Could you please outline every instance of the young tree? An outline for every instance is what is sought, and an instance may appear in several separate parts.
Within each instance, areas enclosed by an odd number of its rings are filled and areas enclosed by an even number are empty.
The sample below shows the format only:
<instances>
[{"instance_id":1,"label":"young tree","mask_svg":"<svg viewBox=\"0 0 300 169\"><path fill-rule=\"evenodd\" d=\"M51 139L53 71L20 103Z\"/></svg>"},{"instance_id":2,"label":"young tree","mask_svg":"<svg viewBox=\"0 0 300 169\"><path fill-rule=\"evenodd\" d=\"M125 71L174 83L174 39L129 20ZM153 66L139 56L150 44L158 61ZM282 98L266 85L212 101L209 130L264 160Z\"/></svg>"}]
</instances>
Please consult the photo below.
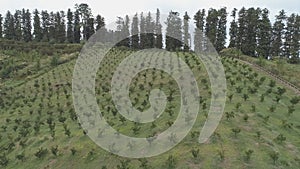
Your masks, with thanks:
<instances>
[{"instance_id":1,"label":"young tree","mask_svg":"<svg viewBox=\"0 0 300 169\"><path fill-rule=\"evenodd\" d=\"M138 14L135 14L132 20L131 31L132 38L132 42L131 47L134 49L138 49L139 47L139 28L138 23L139 25L138 21L139 23L138 18Z\"/></svg>"},{"instance_id":2,"label":"young tree","mask_svg":"<svg viewBox=\"0 0 300 169\"><path fill-rule=\"evenodd\" d=\"M155 47L159 49L161 49L163 47L162 36L162 26L160 22L160 12L158 8L156 14L155 30L156 37L155 40Z\"/></svg>"},{"instance_id":3,"label":"young tree","mask_svg":"<svg viewBox=\"0 0 300 169\"><path fill-rule=\"evenodd\" d=\"M226 40L226 30L227 18L227 14L226 7L222 8L218 11L218 13L219 17L217 30L216 39L216 44L215 46L217 51L219 52L223 49L225 48Z\"/></svg>"},{"instance_id":4,"label":"young tree","mask_svg":"<svg viewBox=\"0 0 300 169\"><path fill-rule=\"evenodd\" d=\"M190 47L190 39L189 26L189 22L190 18L188 14L187 13L186 11L185 14L183 17L183 40L184 44L183 45L184 51L189 51Z\"/></svg>"},{"instance_id":5,"label":"young tree","mask_svg":"<svg viewBox=\"0 0 300 169\"><path fill-rule=\"evenodd\" d=\"M40 42L42 40L43 36L42 32L41 23L40 19L39 12L36 8L34 12L33 11L34 16L33 21L33 29L34 27L33 36L35 37L33 37L35 41Z\"/></svg>"},{"instance_id":6,"label":"young tree","mask_svg":"<svg viewBox=\"0 0 300 169\"><path fill-rule=\"evenodd\" d=\"M69 43L73 43L74 41L74 32L73 25L74 27L73 23L74 15L73 17L73 13L70 8L69 10L68 8L67 17L67 21L68 19L67 24L67 40Z\"/></svg>"},{"instance_id":7,"label":"young tree","mask_svg":"<svg viewBox=\"0 0 300 169\"><path fill-rule=\"evenodd\" d=\"M229 33L230 37L230 41L229 48L236 48L237 46L237 39L238 27L237 23L236 18L237 9L235 7L232 12L231 17L233 17L233 19L231 23L230 24L230 29Z\"/></svg>"},{"instance_id":8,"label":"young tree","mask_svg":"<svg viewBox=\"0 0 300 169\"><path fill-rule=\"evenodd\" d=\"M194 45L195 51L204 51L205 47L205 39L204 34L205 14L205 10L203 9L201 10L200 10L194 15L194 19L196 26L195 30Z\"/></svg>"},{"instance_id":9,"label":"young tree","mask_svg":"<svg viewBox=\"0 0 300 169\"><path fill-rule=\"evenodd\" d=\"M179 14L180 13L171 11L168 16L166 24L167 25L166 32L166 49L170 51L180 50L182 46L182 29L181 31L182 26L182 22L179 16Z\"/></svg>"}]
</instances>

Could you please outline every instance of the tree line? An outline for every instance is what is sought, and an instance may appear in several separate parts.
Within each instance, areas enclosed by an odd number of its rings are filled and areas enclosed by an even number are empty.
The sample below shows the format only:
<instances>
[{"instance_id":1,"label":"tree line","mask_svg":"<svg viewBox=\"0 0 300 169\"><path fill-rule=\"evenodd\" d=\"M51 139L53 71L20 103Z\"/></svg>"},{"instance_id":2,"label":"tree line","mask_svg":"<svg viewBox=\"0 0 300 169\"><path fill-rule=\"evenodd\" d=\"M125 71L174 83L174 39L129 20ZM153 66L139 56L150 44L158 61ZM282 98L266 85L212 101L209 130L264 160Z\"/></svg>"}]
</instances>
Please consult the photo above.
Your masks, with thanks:
<instances>
[{"instance_id":1,"label":"tree line","mask_svg":"<svg viewBox=\"0 0 300 169\"><path fill-rule=\"evenodd\" d=\"M150 13L137 13L130 19L128 15L124 17L117 17L117 27L115 31L104 29L100 31L103 42L113 42L117 40L122 40L116 45L129 47L135 49L154 48L163 48L163 45L169 51L182 50L188 51L193 42L194 50L202 51L209 50L208 39L218 52L227 47L238 49L244 54L256 57L266 57L277 56L290 59L293 62L299 62L300 36L300 16L294 13L288 16L284 10L281 10L272 24L269 18L270 13L268 9L254 8L242 8L238 11L235 7L230 15L231 20L229 31L227 32L228 12L226 7L218 9L211 8L207 11L204 9L199 10L191 18L186 11L182 18L178 12L171 11L168 16L165 22L166 26L165 38L163 41L162 28L160 21L160 12L158 8L155 17ZM74 12L70 9L66 12L62 11L54 12L49 12L45 10L39 11L36 8L31 15L30 10L16 10L14 14L8 11L4 19L0 13L0 38L12 40L29 42L31 41L42 42L65 43L79 43L87 40L96 32L101 28L105 27L104 19L101 15L93 16L91 9L87 4L76 4ZM191 39L189 24L192 18L196 28ZM229 32L229 45L226 47L227 37Z\"/></svg>"}]
</instances>

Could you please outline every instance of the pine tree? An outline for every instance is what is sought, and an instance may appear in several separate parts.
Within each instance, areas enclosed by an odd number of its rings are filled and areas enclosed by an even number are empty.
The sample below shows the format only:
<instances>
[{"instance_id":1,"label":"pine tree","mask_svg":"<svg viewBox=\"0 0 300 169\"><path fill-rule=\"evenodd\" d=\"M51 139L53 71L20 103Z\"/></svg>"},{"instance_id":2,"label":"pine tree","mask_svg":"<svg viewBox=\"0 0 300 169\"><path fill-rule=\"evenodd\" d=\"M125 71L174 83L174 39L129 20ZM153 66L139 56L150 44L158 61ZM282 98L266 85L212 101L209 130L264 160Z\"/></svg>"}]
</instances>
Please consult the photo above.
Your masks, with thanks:
<instances>
[{"instance_id":1,"label":"pine tree","mask_svg":"<svg viewBox=\"0 0 300 169\"><path fill-rule=\"evenodd\" d=\"M242 45L242 52L247 55L252 56L257 56L256 52L257 46L257 37L258 29L259 15L260 9L250 8L249 8L246 13L246 33L245 31L246 35L245 43L243 44Z\"/></svg>"},{"instance_id":2,"label":"pine tree","mask_svg":"<svg viewBox=\"0 0 300 169\"><path fill-rule=\"evenodd\" d=\"M237 9L235 7L232 12L231 17L233 17L233 19L231 23L230 24L230 31L229 33L230 37L230 41L229 48L236 48L237 46L237 39L238 27L237 23L236 18Z\"/></svg>"},{"instance_id":3,"label":"pine tree","mask_svg":"<svg viewBox=\"0 0 300 169\"><path fill-rule=\"evenodd\" d=\"M295 30L294 27L295 22L296 18L296 16L294 13L292 14L288 17L287 16L286 31L284 37L284 55L286 58L290 58L292 57L292 53L296 51L292 51L293 49L292 50L292 45L294 37ZM296 40L299 41L299 39Z\"/></svg>"},{"instance_id":4,"label":"pine tree","mask_svg":"<svg viewBox=\"0 0 300 169\"><path fill-rule=\"evenodd\" d=\"M206 36L210 41L213 46L216 47L216 37L217 33L218 19L218 11L215 9L210 8L208 11L208 14L206 19L205 34Z\"/></svg>"},{"instance_id":5,"label":"pine tree","mask_svg":"<svg viewBox=\"0 0 300 169\"><path fill-rule=\"evenodd\" d=\"M257 51L259 56L262 56L266 58L270 55L270 50L271 46L270 41L271 43L271 38L272 28L271 23L269 19L269 12L266 8L262 10L261 19L259 20L258 31L258 44Z\"/></svg>"},{"instance_id":6,"label":"pine tree","mask_svg":"<svg viewBox=\"0 0 300 169\"><path fill-rule=\"evenodd\" d=\"M80 19L79 13L76 9L74 17L74 28L73 26L74 32L73 30L74 34L74 42L76 43L80 43L81 35L80 28L81 30Z\"/></svg>"},{"instance_id":7,"label":"pine tree","mask_svg":"<svg viewBox=\"0 0 300 169\"><path fill-rule=\"evenodd\" d=\"M24 41L24 38L22 38L22 33L24 37L25 35L24 30L26 29L24 24L21 23L24 22L25 18L25 12L24 8L22 14L20 10L16 10L15 14L14 15L14 29L15 33L13 39L19 41L23 39ZM22 30L22 26L23 28L23 33ZM23 21L20 20L22 19Z\"/></svg>"},{"instance_id":8,"label":"pine tree","mask_svg":"<svg viewBox=\"0 0 300 169\"><path fill-rule=\"evenodd\" d=\"M185 15L183 17L184 21L183 19L183 40L184 44L183 45L184 51L189 51L190 47L190 39L189 26L189 22L190 18L187 12L185 12Z\"/></svg>"},{"instance_id":9,"label":"pine tree","mask_svg":"<svg viewBox=\"0 0 300 169\"><path fill-rule=\"evenodd\" d=\"M57 39L55 38L57 38L56 29L56 23L55 19L56 21L56 17L54 13L55 12L50 12L49 23L49 41L55 43Z\"/></svg>"},{"instance_id":10,"label":"pine tree","mask_svg":"<svg viewBox=\"0 0 300 169\"><path fill-rule=\"evenodd\" d=\"M23 8L22 17L22 24L23 36L23 40L26 42L32 41L32 33L31 35L32 29L31 18L31 14L28 8L26 11L26 13L24 9Z\"/></svg>"},{"instance_id":11,"label":"pine tree","mask_svg":"<svg viewBox=\"0 0 300 169\"><path fill-rule=\"evenodd\" d=\"M139 25L138 20L138 14L135 14L132 20L131 31L132 39L132 43L131 47L134 49L138 49L139 47L139 28L138 23Z\"/></svg>"},{"instance_id":12,"label":"pine tree","mask_svg":"<svg viewBox=\"0 0 300 169\"><path fill-rule=\"evenodd\" d=\"M104 18L100 15L97 15L96 18L96 31L97 31L105 26Z\"/></svg>"},{"instance_id":13,"label":"pine tree","mask_svg":"<svg viewBox=\"0 0 300 169\"><path fill-rule=\"evenodd\" d=\"M217 30L216 39L216 44L215 46L217 51L219 52L223 49L225 48L226 40L226 30L227 18L227 14L226 7L222 8L218 11L218 13L219 17Z\"/></svg>"},{"instance_id":14,"label":"pine tree","mask_svg":"<svg viewBox=\"0 0 300 169\"><path fill-rule=\"evenodd\" d=\"M125 19L123 23L124 24L122 28L122 36L123 46L130 47L131 42L130 35L129 26L130 20L128 14L127 16L126 14Z\"/></svg>"},{"instance_id":15,"label":"pine tree","mask_svg":"<svg viewBox=\"0 0 300 169\"><path fill-rule=\"evenodd\" d=\"M291 46L291 54L292 58L290 59L290 63L299 63L300 61L299 56L300 58L300 41L299 43L300 35L300 16L298 15L295 16L294 24L293 26L294 30Z\"/></svg>"},{"instance_id":16,"label":"pine tree","mask_svg":"<svg viewBox=\"0 0 300 169\"><path fill-rule=\"evenodd\" d=\"M3 30L2 26L3 18L1 14L0 15L0 40L3 36L2 33L3 35Z\"/></svg>"},{"instance_id":17,"label":"pine tree","mask_svg":"<svg viewBox=\"0 0 300 169\"><path fill-rule=\"evenodd\" d=\"M155 23L154 24L153 20L151 16L151 14L150 11L146 17L146 33L145 37L146 35L145 43L146 41L145 46L145 48L152 48L154 47L155 39L154 35Z\"/></svg>"},{"instance_id":18,"label":"pine tree","mask_svg":"<svg viewBox=\"0 0 300 169\"><path fill-rule=\"evenodd\" d=\"M182 46L182 22L179 16L179 14L180 13L171 11L168 16L166 24L167 25L166 32L166 48L168 51L172 51L181 50Z\"/></svg>"},{"instance_id":19,"label":"pine tree","mask_svg":"<svg viewBox=\"0 0 300 169\"><path fill-rule=\"evenodd\" d=\"M4 30L3 29L4 37L9 40L13 40L15 36L15 31L14 20L14 16L9 12L11 11L8 11L5 18L3 26Z\"/></svg>"},{"instance_id":20,"label":"pine tree","mask_svg":"<svg viewBox=\"0 0 300 169\"><path fill-rule=\"evenodd\" d=\"M275 22L273 26L272 35L271 52L273 56L283 56L283 43L282 39L284 38L284 29L285 25L284 23L286 19L286 15L284 10L282 10L278 13L280 14L276 16L276 18Z\"/></svg>"},{"instance_id":21,"label":"pine tree","mask_svg":"<svg viewBox=\"0 0 300 169\"><path fill-rule=\"evenodd\" d=\"M37 9L36 8L33 14L34 14L33 23L34 21L33 26L34 30L33 32L34 40L38 42L40 42L42 40L43 36L42 31L40 18L39 13Z\"/></svg>"},{"instance_id":22,"label":"pine tree","mask_svg":"<svg viewBox=\"0 0 300 169\"><path fill-rule=\"evenodd\" d=\"M194 43L195 47L195 51L200 52L205 50L206 46L205 38L204 34L205 14L205 9L202 9L202 12L200 9L194 16L194 20L196 25L195 32Z\"/></svg>"},{"instance_id":23,"label":"pine tree","mask_svg":"<svg viewBox=\"0 0 300 169\"><path fill-rule=\"evenodd\" d=\"M162 26L160 22L160 12L158 8L156 14L155 30L155 36L156 34L155 43L155 47L159 49L161 49L163 47L162 36Z\"/></svg>"},{"instance_id":24,"label":"pine tree","mask_svg":"<svg viewBox=\"0 0 300 169\"><path fill-rule=\"evenodd\" d=\"M87 40L95 33L94 22L94 18L89 18L87 22L86 29L86 36Z\"/></svg>"},{"instance_id":25,"label":"pine tree","mask_svg":"<svg viewBox=\"0 0 300 169\"><path fill-rule=\"evenodd\" d=\"M145 17L144 18L143 13L141 13L140 18L140 48L143 49L145 48L146 40L146 27L145 29L146 24Z\"/></svg>"},{"instance_id":26,"label":"pine tree","mask_svg":"<svg viewBox=\"0 0 300 169\"><path fill-rule=\"evenodd\" d=\"M83 38L84 40L88 40L87 35L88 34L90 34L90 32L88 32L88 28L89 30L90 28L89 29L87 23L90 17L91 19L92 17L92 12L89 6L87 5L89 4L82 3L80 4L75 4L75 8L77 12L78 12L81 19L81 24L83 27Z\"/></svg>"},{"instance_id":27,"label":"pine tree","mask_svg":"<svg viewBox=\"0 0 300 169\"><path fill-rule=\"evenodd\" d=\"M50 16L48 12L47 11L43 11L41 12L42 20L42 24L41 22L42 28L42 33L43 37L42 40L45 41L49 41L49 34L50 20Z\"/></svg>"},{"instance_id":28,"label":"pine tree","mask_svg":"<svg viewBox=\"0 0 300 169\"><path fill-rule=\"evenodd\" d=\"M74 36L73 21L73 13L70 8L69 10L68 8L67 17L67 21L68 19L67 24L67 40L69 43L73 43L74 41Z\"/></svg>"},{"instance_id":29,"label":"pine tree","mask_svg":"<svg viewBox=\"0 0 300 169\"><path fill-rule=\"evenodd\" d=\"M238 19L238 24L237 39L236 37L237 43L237 48L242 51L243 51L243 50L246 46L246 37L247 39L246 35L247 31L246 14L246 10L243 6L240 11L238 13L239 18Z\"/></svg>"}]
</instances>

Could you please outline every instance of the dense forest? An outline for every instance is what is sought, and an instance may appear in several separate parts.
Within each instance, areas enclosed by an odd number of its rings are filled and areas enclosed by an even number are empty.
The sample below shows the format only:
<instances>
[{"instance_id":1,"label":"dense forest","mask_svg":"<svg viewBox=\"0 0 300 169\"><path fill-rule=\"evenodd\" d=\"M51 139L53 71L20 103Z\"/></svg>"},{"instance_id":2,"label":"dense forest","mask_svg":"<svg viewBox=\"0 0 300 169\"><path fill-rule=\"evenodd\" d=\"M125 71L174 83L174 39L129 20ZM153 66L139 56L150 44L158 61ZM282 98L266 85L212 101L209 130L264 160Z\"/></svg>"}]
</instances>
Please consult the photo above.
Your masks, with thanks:
<instances>
[{"instance_id":1,"label":"dense forest","mask_svg":"<svg viewBox=\"0 0 300 169\"><path fill-rule=\"evenodd\" d=\"M166 22L166 36L164 42L162 32L162 26L160 19L160 12L157 8L156 18L150 13L145 13L135 14L131 20L127 14L125 17L117 17L117 27L116 31L104 29L98 32L102 34L103 42L110 42L123 39L118 45L136 49L151 48L155 47L161 49L164 45L167 50L190 50L191 38L194 41L194 50L206 50L207 41L205 37L212 43L218 52L227 47L239 49L243 53L250 56L267 58L272 57L288 58L291 63L299 63L300 35L300 15L293 13L288 16L283 9L276 16L274 23L271 23L269 17L270 11L265 8L248 8L234 9L230 13L226 7L218 9L209 8L207 12L204 8L200 10L193 16L189 16L187 12L182 16L177 12L171 11ZM0 13L0 38L9 40L29 42L72 43L78 43L86 41L96 32L101 28L105 27L104 17L100 15L93 16L91 8L86 4L76 4L74 10L70 9L67 11L49 12L45 10L40 11L36 8L32 13L27 9L17 10L13 13L9 10L4 17ZM194 22L196 27L193 39L189 31L189 22ZM231 20L230 24L229 33L227 30L228 20ZM228 45L226 45L227 37L230 37ZM172 38L176 36L176 40Z\"/></svg>"}]
</instances>

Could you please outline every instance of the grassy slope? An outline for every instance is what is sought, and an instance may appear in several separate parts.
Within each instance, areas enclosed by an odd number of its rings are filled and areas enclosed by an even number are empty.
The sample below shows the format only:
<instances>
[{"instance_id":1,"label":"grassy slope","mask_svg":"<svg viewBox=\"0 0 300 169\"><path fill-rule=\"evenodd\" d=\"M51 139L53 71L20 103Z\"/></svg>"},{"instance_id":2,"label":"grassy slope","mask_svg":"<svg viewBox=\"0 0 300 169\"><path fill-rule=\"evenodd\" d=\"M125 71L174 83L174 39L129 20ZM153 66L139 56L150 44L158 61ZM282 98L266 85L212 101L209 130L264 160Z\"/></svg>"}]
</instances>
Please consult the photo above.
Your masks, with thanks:
<instances>
[{"instance_id":1,"label":"grassy slope","mask_svg":"<svg viewBox=\"0 0 300 169\"><path fill-rule=\"evenodd\" d=\"M295 95L289 89L277 104L274 100L277 88L282 86L276 84L271 93L265 95L264 103L260 101L261 95L270 89L269 85L270 79L266 79L258 89L257 93L251 94L247 91L248 87L255 87L253 83L255 80L250 81L243 73L253 76L255 71L233 60L227 59L223 60L228 80L228 95L233 94L232 102L227 101L225 112L233 112L235 117L227 121L225 113L217 130L208 143L204 144L197 144L198 132L205 121L205 115L209 106L209 95L205 85L202 80L207 77L204 66L196 66L196 62L190 54L179 53L179 56L189 60L197 77L199 88L204 99L202 105L207 104L199 113L197 121L189 135L178 145L168 152L156 157L148 158L148 165L154 168L167 168L169 154L176 158L176 168L295 168L299 168L300 162L299 150L300 144L299 138L300 132L300 106L296 105L294 113L288 117L287 108L290 104L289 100ZM72 73L75 62L74 60L67 63L60 65L48 72L28 81L21 85L10 89L17 82L12 79L8 86L6 80L0 90L7 92L3 99L6 105L0 109L0 125L5 127L1 127L0 152L5 152L9 160L7 168L99 168L103 166L110 168L116 168L120 161L130 160L129 167L138 169L141 163L138 159L128 159L115 156L103 150L92 142L83 132L76 120L72 120L70 116L74 113L71 94L71 85ZM145 71L147 79L144 85L146 90L141 90L137 84L145 82L140 75L136 78L137 86L132 86L134 91L130 96L139 98L135 106L145 108L150 105L141 106L142 102L146 99L145 95L149 86L149 82L153 80L153 76L165 78L152 82L159 87L161 82L162 89L168 94L176 86L169 77L161 72L152 74L152 71ZM119 58L114 55L109 57L115 57L112 63L104 65L98 72L97 87L97 98L101 100L105 97L108 101L102 106L110 104L110 96L100 87L105 82L109 83L110 73L116 66L129 52L117 51ZM166 122L174 120L176 113L172 116L165 113L156 123L157 127L149 129L151 125L141 125L137 136L146 136L163 130L167 128ZM126 121L124 125L119 121L119 115L114 116L111 111L105 110L104 115L113 125L123 133L134 136L132 130L133 124ZM47 123L49 117L53 118L55 124L55 138L53 139ZM48 148L48 153L40 159L33 154L41 147ZM63 123L59 122L59 117L66 117L65 123L71 132L71 137L66 136ZM275 165L268 154L276 150L280 153L279 158ZM28 136L20 137L20 133L26 124L26 120L30 123ZM249 162L244 160L245 152L251 148L254 152ZM176 112L177 108L178 96L172 101L169 108ZM199 159L194 159L191 152L192 149L200 149ZM287 139L281 143L274 140L279 134L283 134ZM58 145L59 152L57 157L51 153L51 147ZM25 154L24 162L16 159L16 155L23 153ZM40 131L35 135L34 127L35 123L40 123ZM235 137L231 129L240 128L241 132ZM291 128L282 127L283 119L289 124L293 124ZM225 159L221 161L219 153L223 149L225 153ZM243 93L249 93L249 99L244 102ZM239 85L243 89L240 94L235 91ZM272 105L277 107L273 113L269 110ZM72 147L77 150L76 155L71 154ZM259 140L256 135L258 131L262 132ZM258 74L254 79L260 80L262 75ZM251 110L251 105L255 105L256 110ZM12 143L16 144L10 150L9 146ZM241 103L241 107L237 109L237 103ZM269 120L263 120L266 116L270 116ZM249 119L245 122L246 113ZM21 119L19 125L16 119ZM191 136L196 133L195 137ZM22 141L25 145L21 145Z\"/></svg>"}]
</instances>

